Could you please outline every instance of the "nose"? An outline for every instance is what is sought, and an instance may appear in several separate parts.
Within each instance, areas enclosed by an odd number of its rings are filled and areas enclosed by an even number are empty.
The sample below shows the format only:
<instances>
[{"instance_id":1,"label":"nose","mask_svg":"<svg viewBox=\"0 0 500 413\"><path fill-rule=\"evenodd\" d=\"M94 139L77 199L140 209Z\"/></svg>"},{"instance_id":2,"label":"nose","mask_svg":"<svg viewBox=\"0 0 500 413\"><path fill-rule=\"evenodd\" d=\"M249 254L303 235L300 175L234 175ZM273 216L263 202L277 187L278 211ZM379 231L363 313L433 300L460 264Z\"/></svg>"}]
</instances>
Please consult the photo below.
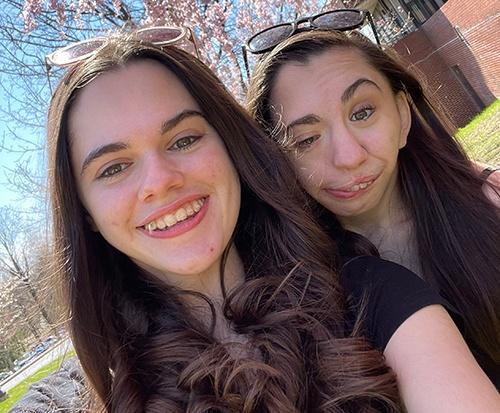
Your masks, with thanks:
<instances>
[{"instance_id":1,"label":"nose","mask_svg":"<svg viewBox=\"0 0 500 413\"><path fill-rule=\"evenodd\" d=\"M153 154L145 159L142 167L143 171L138 194L139 201L148 202L164 196L173 189L182 187L184 183L184 174L180 166L160 154Z\"/></svg>"},{"instance_id":2,"label":"nose","mask_svg":"<svg viewBox=\"0 0 500 413\"><path fill-rule=\"evenodd\" d=\"M353 169L359 167L368 157L368 151L362 144L357 136L349 130L349 128L342 125L341 127L335 129L332 133L330 141L331 162L336 168L343 169Z\"/></svg>"}]
</instances>

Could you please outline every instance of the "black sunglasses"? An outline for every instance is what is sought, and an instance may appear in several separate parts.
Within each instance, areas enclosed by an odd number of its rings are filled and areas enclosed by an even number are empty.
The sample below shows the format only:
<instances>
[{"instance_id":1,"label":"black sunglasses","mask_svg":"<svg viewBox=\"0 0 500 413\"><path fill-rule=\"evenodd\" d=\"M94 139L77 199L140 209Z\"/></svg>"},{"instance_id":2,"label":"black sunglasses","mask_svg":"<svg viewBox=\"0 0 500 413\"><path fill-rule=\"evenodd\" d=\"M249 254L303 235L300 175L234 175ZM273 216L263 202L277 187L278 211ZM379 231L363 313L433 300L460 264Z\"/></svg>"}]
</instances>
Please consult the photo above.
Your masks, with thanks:
<instances>
[{"instance_id":1,"label":"black sunglasses","mask_svg":"<svg viewBox=\"0 0 500 413\"><path fill-rule=\"evenodd\" d=\"M362 27L367 19L371 27L377 44L380 45L379 38L370 12L364 10L352 9L338 9L311 16L300 18L292 22L278 24L267 28L250 37L242 47L243 57L248 78L250 75L248 61L247 52L254 54L262 54L271 50L283 41L292 36L296 33L307 30L321 29L341 31L347 31L356 29ZM309 26L299 26L307 22Z\"/></svg>"}]
</instances>

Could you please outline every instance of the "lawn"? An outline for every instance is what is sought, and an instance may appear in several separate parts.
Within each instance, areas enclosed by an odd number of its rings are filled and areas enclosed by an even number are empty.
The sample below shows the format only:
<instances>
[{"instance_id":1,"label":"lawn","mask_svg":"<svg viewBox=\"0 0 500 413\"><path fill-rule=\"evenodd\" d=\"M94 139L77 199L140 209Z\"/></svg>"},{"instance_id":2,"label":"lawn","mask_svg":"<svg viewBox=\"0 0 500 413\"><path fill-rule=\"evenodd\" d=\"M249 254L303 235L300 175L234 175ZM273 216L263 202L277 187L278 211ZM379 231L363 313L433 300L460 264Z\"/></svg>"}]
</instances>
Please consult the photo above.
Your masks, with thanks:
<instances>
[{"instance_id":1,"label":"lawn","mask_svg":"<svg viewBox=\"0 0 500 413\"><path fill-rule=\"evenodd\" d=\"M456 136L457 140L461 143L471 158L477 161L495 166L500 166L500 100L497 100L478 115L467 125L457 131Z\"/></svg>"},{"instance_id":2,"label":"lawn","mask_svg":"<svg viewBox=\"0 0 500 413\"><path fill-rule=\"evenodd\" d=\"M17 402L27 391L31 385L44 378L50 374L58 370L61 364L64 360L75 356L75 352L72 350L39 370L31 376L7 392L9 396L6 400L0 402L0 413L8 413L8 410L14 406Z\"/></svg>"}]
</instances>

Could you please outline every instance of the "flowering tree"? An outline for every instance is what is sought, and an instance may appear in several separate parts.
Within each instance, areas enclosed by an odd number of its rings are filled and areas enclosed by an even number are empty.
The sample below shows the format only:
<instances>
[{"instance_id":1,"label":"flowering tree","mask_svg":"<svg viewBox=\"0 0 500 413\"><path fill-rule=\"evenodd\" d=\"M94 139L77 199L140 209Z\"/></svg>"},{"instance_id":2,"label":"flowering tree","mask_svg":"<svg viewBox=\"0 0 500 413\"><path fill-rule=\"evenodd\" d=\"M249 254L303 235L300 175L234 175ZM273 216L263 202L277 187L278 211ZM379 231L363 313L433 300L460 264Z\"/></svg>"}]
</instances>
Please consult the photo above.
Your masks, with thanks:
<instances>
[{"instance_id":1,"label":"flowering tree","mask_svg":"<svg viewBox=\"0 0 500 413\"><path fill-rule=\"evenodd\" d=\"M0 366L9 368L14 358L19 355L17 350L22 350L24 346L20 343L20 339L25 340L28 344L38 342L48 334L53 334L56 318L54 301L55 285L48 285L48 275L49 271L48 248L46 244L34 242L31 231L21 223L19 215L3 206L0 210Z\"/></svg>"},{"instance_id":2,"label":"flowering tree","mask_svg":"<svg viewBox=\"0 0 500 413\"><path fill-rule=\"evenodd\" d=\"M89 31L101 31L117 27L151 25L187 25L194 29L199 42L203 60L214 70L233 93L240 95L244 78L240 48L243 41L253 33L271 24L293 19L300 15L307 15L334 8L345 7L341 0L312 1L302 0L270 1L266 0L218 0L173 1L161 0L81 0L77 2L64 0L50 0L46 2L39 0L25 0L21 13L25 24L24 30L34 34L47 29L48 24L58 29L51 34L55 36L52 43L58 43L63 39L77 37L81 38L89 34Z\"/></svg>"}]
</instances>

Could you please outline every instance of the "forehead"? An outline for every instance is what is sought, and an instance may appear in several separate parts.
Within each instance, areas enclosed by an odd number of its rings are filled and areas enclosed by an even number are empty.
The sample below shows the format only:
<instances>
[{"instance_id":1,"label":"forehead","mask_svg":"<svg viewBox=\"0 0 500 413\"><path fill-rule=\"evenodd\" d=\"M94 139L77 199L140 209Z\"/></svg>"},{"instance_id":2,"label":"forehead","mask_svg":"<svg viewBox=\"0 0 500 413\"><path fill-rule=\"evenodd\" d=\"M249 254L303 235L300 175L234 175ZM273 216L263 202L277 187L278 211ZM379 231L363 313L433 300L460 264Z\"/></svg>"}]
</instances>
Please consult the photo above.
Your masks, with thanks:
<instances>
[{"instance_id":1,"label":"forehead","mask_svg":"<svg viewBox=\"0 0 500 413\"><path fill-rule=\"evenodd\" d=\"M114 129L120 130L130 128L148 127L148 122L154 121L156 116L161 123L185 108L198 109L196 102L184 86L175 75L159 62L149 59L144 59L130 62L123 66L101 74L79 92L69 114L70 134L74 137L89 129L89 125L93 125L93 133L100 128L104 130Z\"/></svg>"},{"instance_id":2,"label":"forehead","mask_svg":"<svg viewBox=\"0 0 500 413\"><path fill-rule=\"evenodd\" d=\"M150 59L131 61L124 66L101 74L80 91L69 113L68 123L72 161L75 167L79 168L84 159L91 151L100 146L117 143L134 143L135 147L141 147L153 142L155 137L159 136L163 124L186 110L200 110L194 99L173 73L160 63Z\"/></svg>"},{"instance_id":3,"label":"forehead","mask_svg":"<svg viewBox=\"0 0 500 413\"><path fill-rule=\"evenodd\" d=\"M373 67L358 50L341 47L334 47L312 57L305 62L290 62L281 67L276 77L271 93L271 103L276 109L281 112L286 123L292 120L310 113L316 113L319 106L325 109L325 105L338 104L345 89L360 78L366 78L375 82L384 92L391 93L390 85L385 76Z\"/></svg>"}]
</instances>

